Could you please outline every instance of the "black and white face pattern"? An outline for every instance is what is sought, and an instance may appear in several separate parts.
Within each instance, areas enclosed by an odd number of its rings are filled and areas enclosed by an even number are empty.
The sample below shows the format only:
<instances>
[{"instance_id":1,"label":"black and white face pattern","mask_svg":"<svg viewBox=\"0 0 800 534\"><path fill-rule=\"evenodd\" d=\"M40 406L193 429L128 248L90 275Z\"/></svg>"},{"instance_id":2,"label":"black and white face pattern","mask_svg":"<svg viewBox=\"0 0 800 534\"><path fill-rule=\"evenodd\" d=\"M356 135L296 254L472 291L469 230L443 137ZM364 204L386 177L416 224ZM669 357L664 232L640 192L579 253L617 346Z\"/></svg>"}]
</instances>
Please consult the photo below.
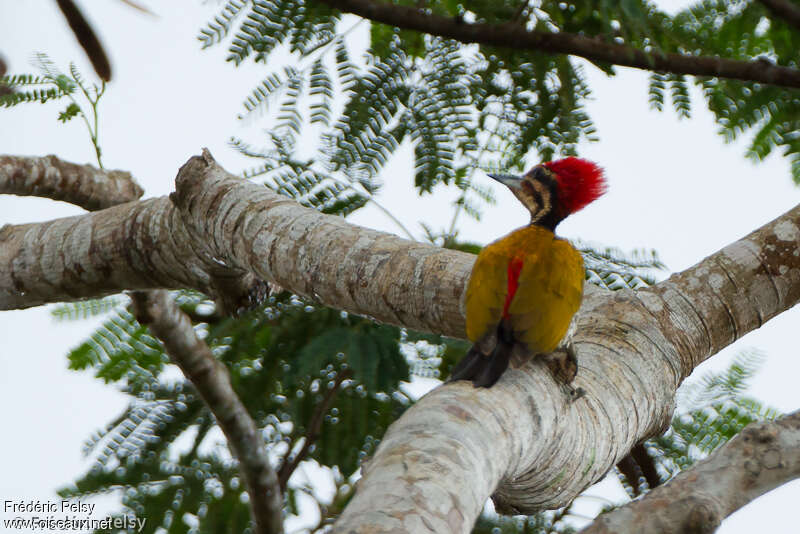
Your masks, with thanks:
<instances>
[{"instance_id":1,"label":"black and white face pattern","mask_svg":"<svg viewBox=\"0 0 800 534\"><path fill-rule=\"evenodd\" d=\"M564 218L559 215L558 204L558 183L554 174L547 167L537 166L521 177L510 175L489 174L490 177L506 185L528 210L531 215L531 224L545 227L553 231L558 223Z\"/></svg>"},{"instance_id":2,"label":"black and white face pattern","mask_svg":"<svg viewBox=\"0 0 800 534\"><path fill-rule=\"evenodd\" d=\"M536 166L523 176L518 188L512 188L512 192L525 206L531 214L531 223L549 228L553 230L560 220L556 218L555 208L558 201L558 184L552 171L542 166Z\"/></svg>"}]
</instances>

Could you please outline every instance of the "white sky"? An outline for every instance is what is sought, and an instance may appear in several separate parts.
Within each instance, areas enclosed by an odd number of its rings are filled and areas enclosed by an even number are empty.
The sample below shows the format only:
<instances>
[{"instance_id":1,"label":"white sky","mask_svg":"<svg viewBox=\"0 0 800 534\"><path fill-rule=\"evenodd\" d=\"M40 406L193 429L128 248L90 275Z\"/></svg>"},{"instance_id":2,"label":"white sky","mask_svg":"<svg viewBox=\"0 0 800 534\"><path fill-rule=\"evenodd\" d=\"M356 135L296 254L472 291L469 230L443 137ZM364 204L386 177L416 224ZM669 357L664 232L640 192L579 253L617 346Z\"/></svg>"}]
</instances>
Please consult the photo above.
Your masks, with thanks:
<instances>
[{"instance_id":1,"label":"white sky","mask_svg":"<svg viewBox=\"0 0 800 534\"><path fill-rule=\"evenodd\" d=\"M588 108L602 141L580 146L580 154L605 166L610 183L610 193L560 226L562 236L623 248L655 248L671 271L684 269L793 207L800 199L800 191L791 182L787 163L776 156L756 166L743 158L746 143L724 145L695 90L693 119L679 122L672 111L657 113L648 109L645 74L625 68L612 80L587 64L593 96ZM146 17L118 2L91 2L79 1L110 53L115 75L102 102L100 133L106 167L130 170L151 198L171 192L178 167L206 146L229 171L240 171L246 163L226 145L230 135L244 136L258 145L258 131L267 124L250 123L245 129L236 118L243 100L265 73L265 66L238 68L224 62L225 46L201 52L195 35L216 12L215 2L149 2L159 18ZM4 439L0 440L0 499L55 499L54 490L74 480L90 466L80 454L82 443L94 429L101 428L124 407L126 399L90 376L66 371L65 352L87 337L99 321L55 323L46 308L0 313L0 401ZM0 49L12 72L33 72L29 60L36 51L44 51L63 69L73 60L88 78L92 72L52 1L0 2ZM751 393L784 412L797 409L796 379L800 371L794 327L800 315L791 309L713 358L695 373L725 367L737 351L755 346L768 356ZM93 150L78 119L65 126L55 120L64 103L0 110L0 153L24 155L54 154L68 161L93 163ZM412 188L413 179L407 146L387 166L379 199L420 238L422 220L436 230L449 227L454 192L440 188L420 199ZM800 497L800 484L796 481L769 494L725 521L721 534L748 533L758 528L776 532L791 532L780 524L790 521L790 508ZM462 217L460 238L485 243L527 222L525 214L508 192L495 188L498 205L486 210L480 224ZM78 208L49 200L0 196L0 224L40 221L82 212ZM392 223L376 209L368 206L351 217L355 223L395 232Z\"/></svg>"}]
</instances>

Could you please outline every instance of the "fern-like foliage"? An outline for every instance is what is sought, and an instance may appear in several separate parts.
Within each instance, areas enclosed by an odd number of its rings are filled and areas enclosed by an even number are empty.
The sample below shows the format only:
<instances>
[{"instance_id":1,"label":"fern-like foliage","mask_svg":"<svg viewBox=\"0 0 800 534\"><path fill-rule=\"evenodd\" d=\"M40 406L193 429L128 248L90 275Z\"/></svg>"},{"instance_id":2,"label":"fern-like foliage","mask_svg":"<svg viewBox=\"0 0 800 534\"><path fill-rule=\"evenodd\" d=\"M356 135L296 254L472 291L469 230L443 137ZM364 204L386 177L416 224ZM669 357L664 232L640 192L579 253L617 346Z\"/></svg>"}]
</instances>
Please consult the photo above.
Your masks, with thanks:
<instances>
[{"instance_id":1,"label":"fern-like foliage","mask_svg":"<svg viewBox=\"0 0 800 534\"><path fill-rule=\"evenodd\" d=\"M53 307L50 311L51 315L56 319L62 321L68 321L80 320L108 314L127 303L127 298L117 295L97 299L93 299L60 304Z\"/></svg>"},{"instance_id":2,"label":"fern-like foliage","mask_svg":"<svg viewBox=\"0 0 800 534\"><path fill-rule=\"evenodd\" d=\"M168 360L159 342L147 333L146 329L137 323L129 312L121 309L86 341L71 351L68 356L70 369L77 370L94 369L96 377L108 383L125 381L130 391L138 393L148 386L161 371Z\"/></svg>"},{"instance_id":3,"label":"fern-like foliage","mask_svg":"<svg viewBox=\"0 0 800 534\"><path fill-rule=\"evenodd\" d=\"M0 107L11 107L23 103L37 102L42 103L61 98L74 94L78 87L79 80L71 78L59 70L46 54L38 53L35 57L34 62L40 71L41 75L26 74L8 75L0 79L0 83L10 88L12 92L0 94Z\"/></svg>"},{"instance_id":4,"label":"fern-like foliage","mask_svg":"<svg viewBox=\"0 0 800 534\"><path fill-rule=\"evenodd\" d=\"M478 519L472 531L473 534L572 534L577 530L560 520L569 513L553 512L542 512L531 516L520 516L510 517L484 513Z\"/></svg>"},{"instance_id":5,"label":"fern-like foliage","mask_svg":"<svg viewBox=\"0 0 800 534\"><path fill-rule=\"evenodd\" d=\"M198 39L202 42L203 49L222 41L229 33L237 17L242 14L245 7L249 4L249 0L228 0L218 14L205 28L201 29Z\"/></svg>"},{"instance_id":6,"label":"fern-like foliage","mask_svg":"<svg viewBox=\"0 0 800 534\"><path fill-rule=\"evenodd\" d=\"M238 319L222 318L212 312L214 306L198 293L182 292L177 295L177 303L190 314L215 356L228 367L234 388L254 418L274 458L291 458L305 438L322 402L341 373L348 373L323 420L322 431L305 457L348 477L355 472L365 456L372 453L389 424L397 418L412 401L398 390L400 381L409 380L409 366L400 349L401 332L396 328L307 303L286 293L271 299L268 306ZM177 377L159 342L151 337L126 310L117 311L92 337L69 354L72 369L91 370L101 379L115 384L131 398L128 406L118 418L88 439L84 451L94 459L91 471L59 493L65 497L82 497L123 489L123 512L149 518L143 532L158 532L161 527L168 532L243 532L250 527L243 485L235 462L229 455L214 419L190 383ZM292 485L287 491L288 513L296 513L296 493L303 489ZM200 523L197 531L183 520L187 515Z\"/></svg>"},{"instance_id":7,"label":"fern-like foliage","mask_svg":"<svg viewBox=\"0 0 800 534\"><path fill-rule=\"evenodd\" d=\"M328 140L320 149L328 155L332 142L334 170L371 181L404 141L414 145L415 186L428 193L438 184L454 184L464 191L457 201L457 212L479 217L481 197L470 192L472 168L513 170L522 168L533 150L541 160L574 153L579 139L595 139L595 130L583 104L590 93L582 69L567 57L497 49L485 46L465 47L459 43L371 22L365 66L351 59L353 53L341 27L340 15L323 4L308 1L230 0L200 36L205 47L230 38L229 59L237 64L250 59L262 63L279 48L295 54L296 63L269 73L245 102L245 113L274 106L280 135L296 135L308 124L330 127L320 138ZM722 56L748 60L756 58L796 66L800 32L773 16L757 1L703 0L671 18L647 1L572 3L545 1L532 6L512 0L493 2L478 0L463 4L434 0L425 4L432 13L490 23L514 23L542 32L572 32L644 49ZM791 160L794 179L800 181L800 137L796 135L799 100L792 90L713 78L697 80L727 140L747 131L754 135L747 156L758 161L780 146ZM690 118L691 106L688 81L681 75L653 73L648 96L654 109L663 109L667 94L680 118ZM346 99L339 119L334 121L333 98L337 91ZM595 65L613 75L613 67L596 61ZM416 5L412 0L399 0L400 5Z\"/></svg>"},{"instance_id":8,"label":"fern-like foliage","mask_svg":"<svg viewBox=\"0 0 800 534\"><path fill-rule=\"evenodd\" d=\"M616 248L608 247L601 249L579 244L578 247L583 255L587 281L604 289L615 290L626 288L635 289L651 285L656 281L655 275L665 267L654 250L637 250L627 253Z\"/></svg>"},{"instance_id":9,"label":"fern-like foliage","mask_svg":"<svg viewBox=\"0 0 800 534\"><path fill-rule=\"evenodd\" d=\"M83 77L74 64L69 65L69 74L63 73L45 53L36 53L34 63L41 73L40 75L26 74L9 75L0 77L0 87L4 86L10 90L0 92L0 107L12 107L22 104L38 103L44 104L52 100L67 99L67 106L58 115L58 121L65 123L78 116L82 118L87 129L96 154L98 165L102 168L101 149L98 136L98 106L105 89L105 81L100 86L88 83Z\"/></svg>"},{"instance_id":10,"label":"fern-like foliage","mask_svg":"<svg viewBox=\"0 0 800 534\"><path fill-rule=\"evenodd\" d=\"M374 191L378 174L402 144L411 143L414 149L414 183L420 192L430 192L439 185L454 185L463 191L456 202L456 212L479 217L481 204L491 198L470 179L476 169L521 170L533 150L541 160L574 153L580 139L595 139L595 129L584 107L589 91L582 68L569 58L486 47L466 47L454 41L372 22L365 61L355 61L354 46L346 36L358 24L344 28L339 14L320 3L307 1L236 0L226 3L219 15L200 34L204 47L229 38L229 59L238 65L249 59L262 63L279 50L293 53L294 62L269 72L245 100L243 117L258 112L268 114L272 124L268 152L275 148L277 138L287 147L309 127L321 141L315 154L305 155L313 172L343 183L367 184ZM580 31L605 38L610 34L634 44L653 43L653 35L665 40L663 15L646 2L627 2L621 10L617 2L602 2L598 9L544 1L539 8L521 9L520 2L470 2L469 6L437 0L425 4L435 14L475 18L477 22L520 23L545 31ZM675 101L684 102L683 80L673 80L670 86ZM340 110L333 109L337 94L344 100ZM410 0L400 0L399 4L414 5Z\"/></svg>"},{"instance_id":11,"label":"fern-like foliage","mask_svg":"<svg viewBox=\"0 0 800 534\"><path fill-rule=\"evenodd\" d=\"M313 208L327 214L333 214L346 216L364 205L368 200L369 196L375 189L372 184L348 177L338 180L332 175L318 170L319 163L311 160L302 161L294 158L294 140L292 136L280 137L272 134L273 149L256 149L239 139L233 139L231 145L242 154L261 161L258 166L244 172L246 178L266 176L265 185L277 192L292 198L304 206Z\"/></svg>"},{"instance_id":12,"label":"fern-like foliage","mask_svg":"<svg viewBox=\"0 0 800 534\"><path fill-rule=\"evenodd\" d=\"M665 45L666 50L745 60L755 60L797 68L800 45L800 31L774 15L760 2L753 0L743 1L703 0L680 12L671 20L666 21L665 32L671 37ZM719 132L726 141L732 141L745 134L750 135L750 143L745 156L756 162L764 159L778 148L790 161L792 179L800 184L800 104L800 94L795 90L760 84L714 78L697 78L696 82L720 128ZM650 101L653 108L662 109L667 85L676 111L680 117L688 117L690 104L685 81L679 77L655 73L651 76Z\"/></svg>"},{"instance_id":13,"label":"fern-like foliage","mask_svg":"<svg viewBox=\"0 0 800 534\"><path fill-rule=\"evenodd\" d=\"M0 94L0 107L12 107L22 103L29 103L34 102L45 103L51 100L56 100L74 92L75 87L68 78L57 78L53 80L48 77L30 74L8 75L0 79L1 84L13 90Z\"/></svg>"},{"instance_id":14,"label":"fern-like foliage","mask_svg":"<svg viewBox=\"0 0 800 534\"><path fill-rule=\"evenodd\" d=\"M728 441L750 423L757 421L775 419L780 413L746 394L748 387L764 358L759 352L745 352L738 355L726 370L716 373L708 373L698 380L686 384L679 391L678 411L674 417L669 431L661 437L646 442L646 449L655 462L662 479L665 480L703 458ZM627 486L627 480L622 482Z\"/></svg>"}]
</instances>

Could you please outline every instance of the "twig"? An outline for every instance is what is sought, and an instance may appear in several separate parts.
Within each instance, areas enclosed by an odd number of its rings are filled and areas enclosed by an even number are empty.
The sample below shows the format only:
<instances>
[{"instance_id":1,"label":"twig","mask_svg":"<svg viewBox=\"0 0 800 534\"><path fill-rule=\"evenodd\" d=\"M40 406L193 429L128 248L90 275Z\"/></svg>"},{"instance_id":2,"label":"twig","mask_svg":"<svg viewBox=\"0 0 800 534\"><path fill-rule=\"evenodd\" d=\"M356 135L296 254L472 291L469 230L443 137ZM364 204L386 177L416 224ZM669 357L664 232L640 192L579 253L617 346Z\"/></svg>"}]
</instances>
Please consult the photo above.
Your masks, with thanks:
<instances>
[{"instance_id":1,"label":"twig","mask_svg":"<svg viewBox=\"0 0 800 534\"><path fill-rule=\"evenodd\" d=\"M763 5L781 20L794 26L795 28L800 29L800 6L788 0L759 0Z\"/></svg>"},{"instance_id":2,"label":"twig","mask_svg":"<svg viewBox=\"0 0 800 534\"><path fill-rule=\"evenodd\" d=\"M101 81L101 87L94 86L95 97L93 98L80 80L73 74L73 79L92 108L92 122L70 92L66 95L72 102L76 106L80 109L80 114L83 119L88 131L90 135L90 139L93 145L98 165L100 169L104 169L102 162L102 152L99 144L98 107L99 101L105 90L105 81Z\"/></svg>"},{"instance_id":3,"label":"twig","mask_svg":"<svg viewBox=\"0 0 800 534\"><path fill-rule=\"evenodd\" d=\"M625 456L616 466L625 477L632 488L634 496L637 497L643 493L643 488L640 487L639 478L643 477L647 483L648 489L653 489L662 483L661 478L657 471L654 460L649 454L643 444L639 443L633 447L628 455Z\"/></svg>"},{"instance_id":4,"label":"twig","mask_svg":"<svg viewBox=\"0 0 800 534\"><path fill-rule=\"evenodd\" d=\"M228 442L232 452L237 459L250 497L250 505L255 524L255 532L263 534L283 533L282 516L282 493L279 487L277 475L270 464L261 433L233 388L226 368L214 358L208 346L196 334L188 317L178 307L165 290L131 292L133 312L139 322L148 326L153 335L162 341L168 355L181 369L186 377L195 387L215 417Z\"/></svg>"},{"instance_id":5,"label":"twig","mask_svg":"<svg viewBox=\"0 0 800 534\"><path fill-rule=\"evenodd\" d=\"M646 448L643 443L639 443L634 446L630 453L632 457L638 465L648 485L651 490L661 485L662 481L661 477L658 473L653 457L648 453Z\"/></svg>"},{"instance_id":6,"label":"twig","mask_svg":"<svg viewBox=\"0 0 800 534\"><path fill-rule=\"evenodd\" d=\"M518 9L515 13L511 19L511 20L516 22L519 21L525 11L528 7L529 3L529 0L522 0L522 1Z\"/></svg>"},{"instance_id":7,"label":"twig","mask_svg":"<svg viewBox=\"0 0 800 534\"><path fill-rule=\"evenodd\" d=\"M438 15L426 13L412 7L367 0L319 0L331 7L375 21L402 28L415 30L468 43L477 43L514 49L532 50L552 54L569 54L591 60L651 71L735 79L789 87L800 87L800 69L775 65L767 61L748 61L706 56L695 56L657 51L648 52L625 45L606 42L600 39L565 32L549 33L538 31L529 31L515 23L496 24L478 23L473 24Z\"/></svg>"},{"instance_id":8,"label":"twig","mask_svg":"<svg viewBox=\"0 0 800 534\"><path fill-rule=\"evenodd\" d=\"M637 464L630 454L628 454L619 461L616 465L616 467L630 486L634 497L639 497L642 493L639 482L640 474L639 466Z\"/></svg>"},{"instance_id":9,"label":"twig","mask_svg":"<svg viewBox=\"0 0 800 534\"><path fill-rule=\"evenodd\" d=\"M290 462L289 460L293 447L289 447L283 459L282 465L278 473L279 484L281 491L284 491L290 477L300 463L304 460L313 444L319 437L324 416L328 411L341 386L344 381L352 376L351 371L346 370L339 373L333 386L327 393L321 402L317 405L310 421L304 438L304 442L302 447Z\"/></svg>"},{"instance_id":10,"label":"twig","mask_svg":"<svg viewBox=\"0 0 800 534\"><path fill-rule=\"evenodd\" d=\"M77 40L86 53L99 77L105 82L111 80L111 66L103 47L95 33L86 19L72 0L56 0L59 8L65 17Z\"/></svg>"}]
</instances>

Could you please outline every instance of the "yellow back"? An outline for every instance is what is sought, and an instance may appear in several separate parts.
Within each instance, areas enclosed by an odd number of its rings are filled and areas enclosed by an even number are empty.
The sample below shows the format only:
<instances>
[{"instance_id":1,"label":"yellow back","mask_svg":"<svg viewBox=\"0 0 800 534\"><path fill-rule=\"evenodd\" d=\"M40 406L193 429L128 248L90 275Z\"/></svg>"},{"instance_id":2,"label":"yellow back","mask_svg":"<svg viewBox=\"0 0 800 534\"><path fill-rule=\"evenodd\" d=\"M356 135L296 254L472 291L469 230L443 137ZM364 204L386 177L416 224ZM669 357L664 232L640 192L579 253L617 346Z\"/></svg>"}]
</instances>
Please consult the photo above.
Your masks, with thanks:
<instances>
[{"instance_id":1,"label":"yellow back","mask_svg":"<svg viewBox=\"0 0 800 534\"><path fill-rule=\"evenodd\" d=\"M509 317L516 339L523 342L535 353L544 353L553 351L565 335L572 317L581 305L584 277L583 258L567 241L556 238L552 232L544 228L532 225L520 229L490 244L481 251L473 268L466 295L466 327L468 339L475 343L500 322L507 293L509 263L515 258L520 258L523 262L516 293L509 307Z\"/></svg>"}]
</instances>

